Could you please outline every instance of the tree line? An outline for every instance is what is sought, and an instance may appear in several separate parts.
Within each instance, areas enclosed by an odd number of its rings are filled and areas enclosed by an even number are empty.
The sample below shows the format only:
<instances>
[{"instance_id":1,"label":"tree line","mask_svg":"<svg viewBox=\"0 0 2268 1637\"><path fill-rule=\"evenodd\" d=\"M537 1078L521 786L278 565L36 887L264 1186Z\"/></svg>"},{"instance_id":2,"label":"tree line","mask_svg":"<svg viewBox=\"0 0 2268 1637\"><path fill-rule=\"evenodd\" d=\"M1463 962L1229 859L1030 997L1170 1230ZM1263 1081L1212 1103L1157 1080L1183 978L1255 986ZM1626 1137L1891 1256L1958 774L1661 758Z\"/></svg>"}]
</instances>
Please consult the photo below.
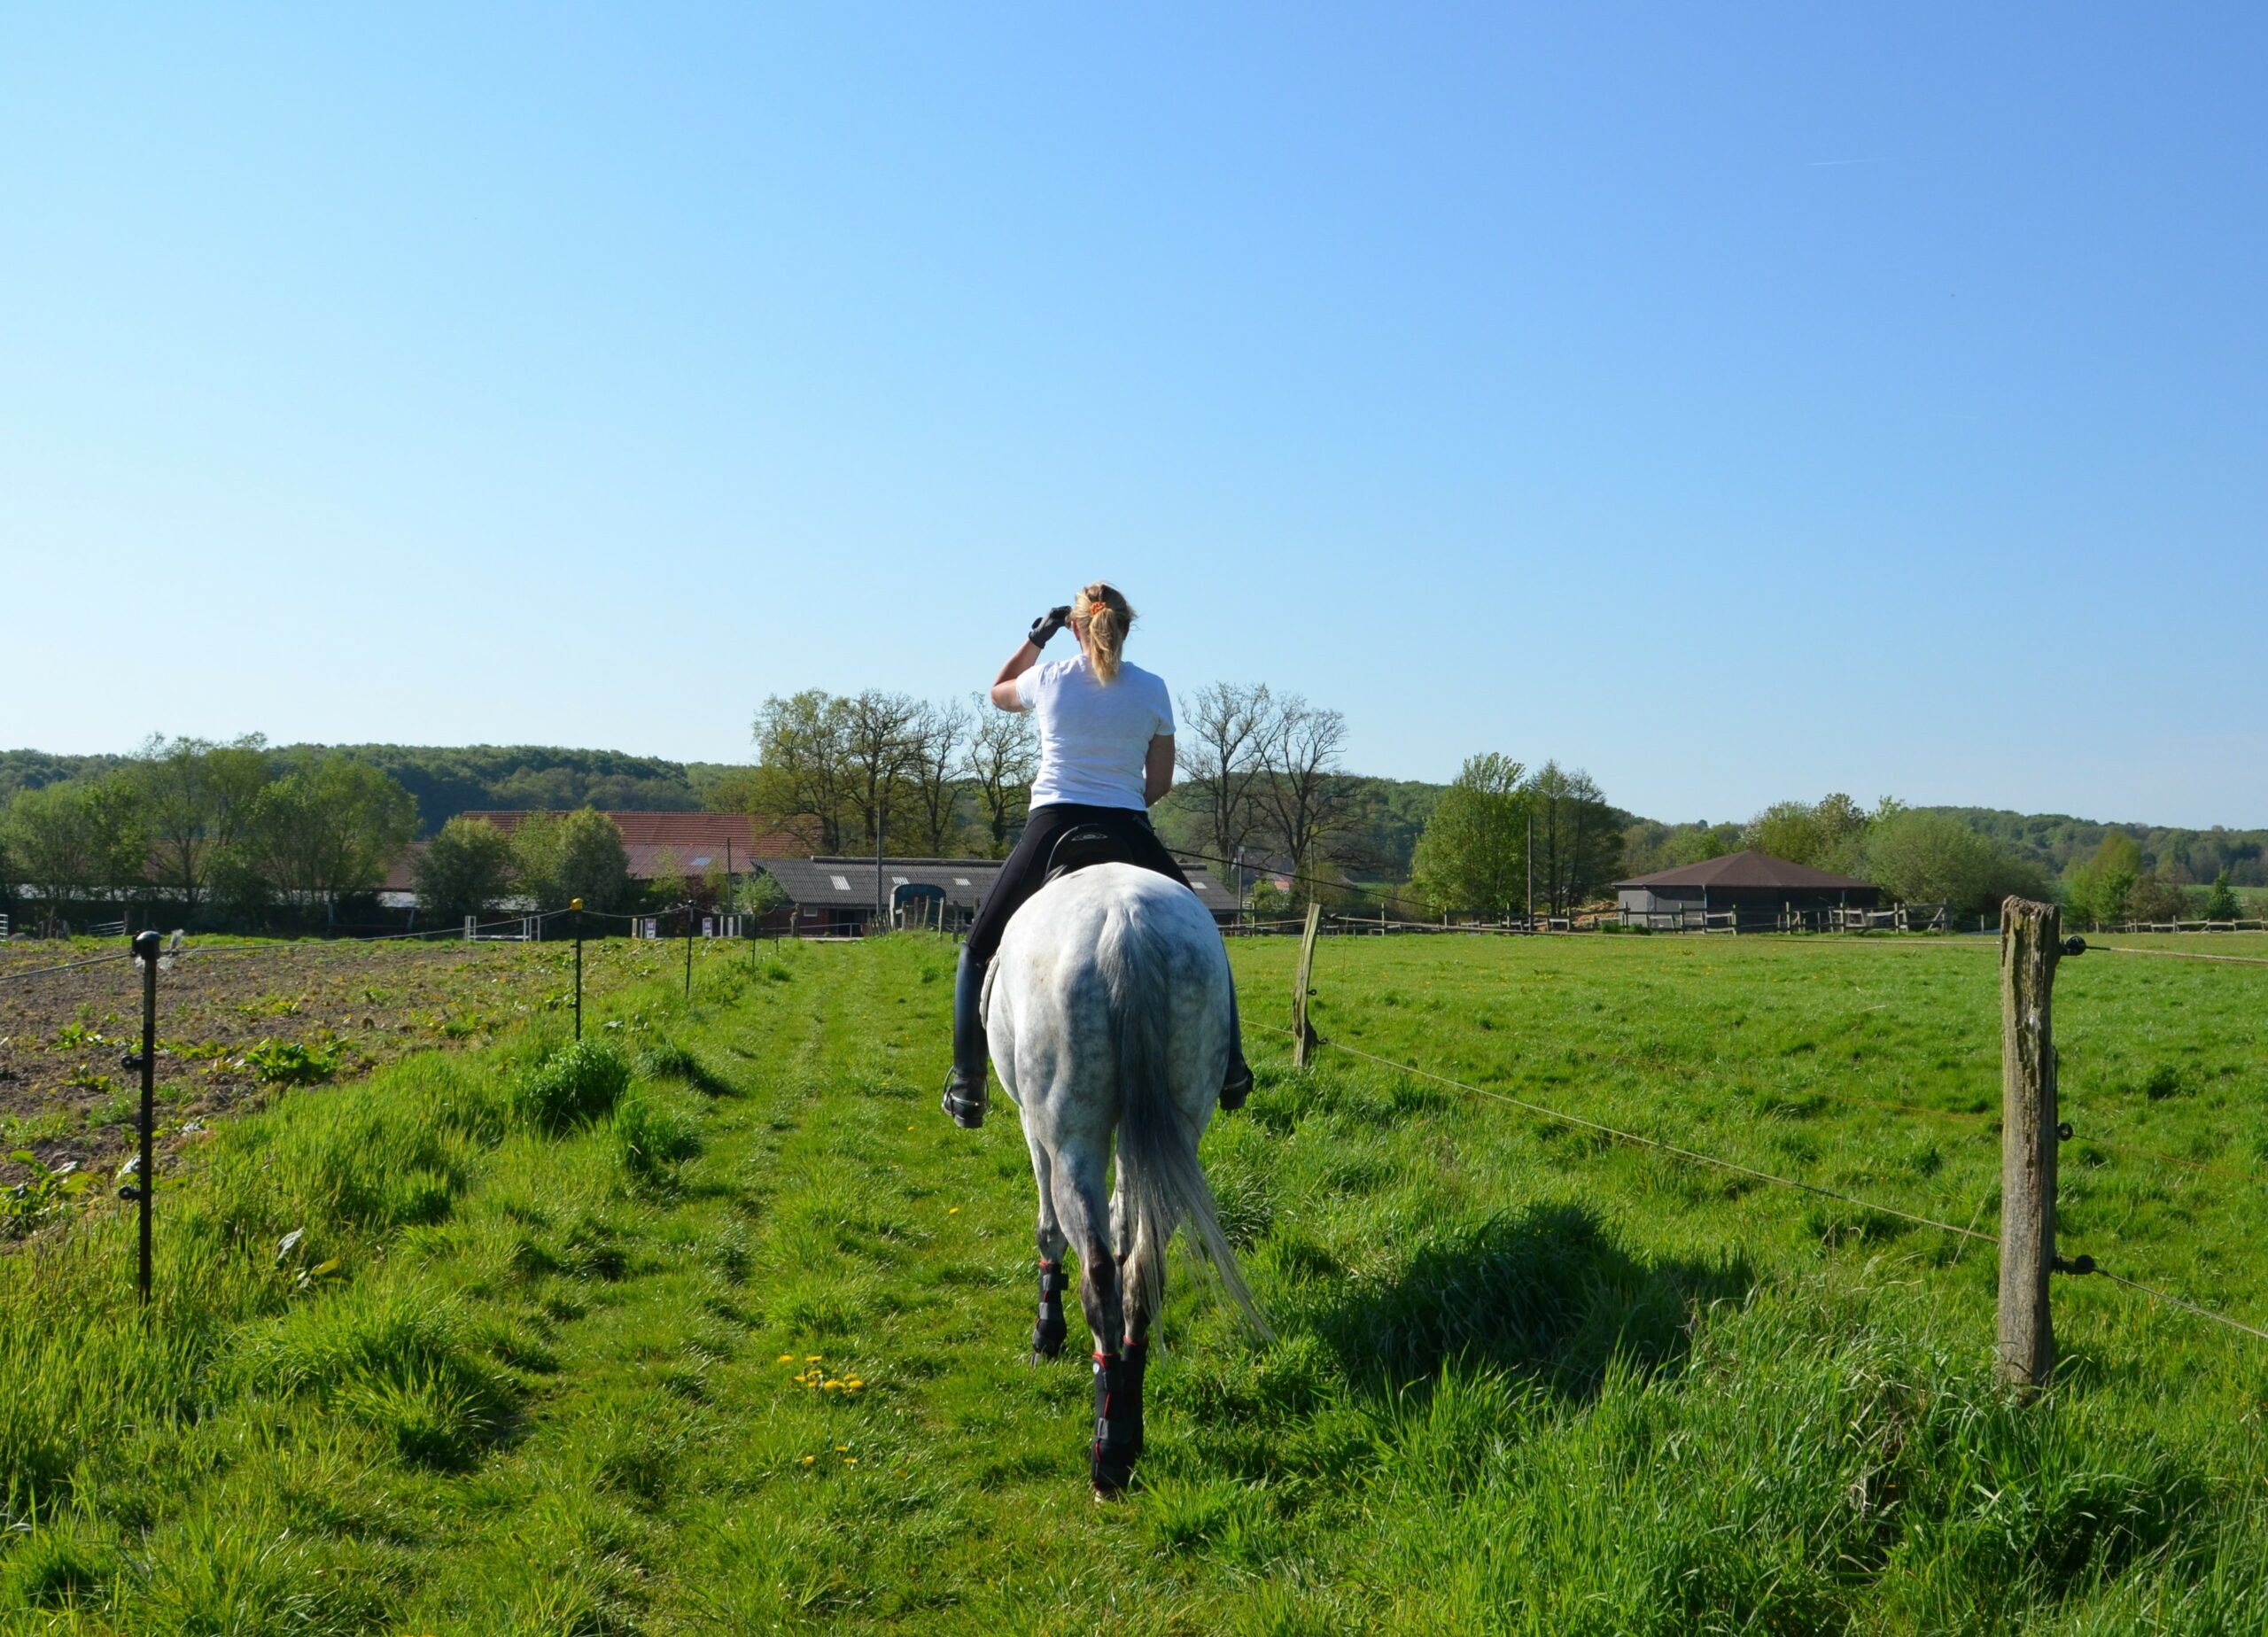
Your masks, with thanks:
<instances>
[{"instance_id":1,"label":"tree line","mask_svg":"<svg viewBox=\"0 0 2268 1637\"><path fill-rule=\"evenodd\" d=\"M417 832L416 803L400 785L378 769L341 753L276 756L254 734L223 743L192 738L155 738L103 772L18 790L0 813L0 885L12 900L28 887L43 919L56 922L154 888L176 906L184 926L222 918L242 925L333 920L341 899L372 891Z\"/></svg>"}]
</instances>

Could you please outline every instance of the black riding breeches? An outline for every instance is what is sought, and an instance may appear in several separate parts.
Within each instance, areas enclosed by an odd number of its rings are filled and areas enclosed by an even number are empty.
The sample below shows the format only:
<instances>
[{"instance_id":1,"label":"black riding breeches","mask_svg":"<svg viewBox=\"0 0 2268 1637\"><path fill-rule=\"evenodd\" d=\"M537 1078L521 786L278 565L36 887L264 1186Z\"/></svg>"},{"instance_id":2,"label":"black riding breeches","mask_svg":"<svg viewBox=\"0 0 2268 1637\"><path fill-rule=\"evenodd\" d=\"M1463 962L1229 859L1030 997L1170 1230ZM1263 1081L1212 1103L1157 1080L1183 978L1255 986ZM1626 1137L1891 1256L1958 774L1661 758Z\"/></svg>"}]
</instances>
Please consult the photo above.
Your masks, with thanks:
<instances>
[{"instance_id":1,"label":"black riding breeches","mask_svg":"<svg viewBox=\"0 0 2268 1637\"><path fill-rule=\"evenodd\" d=\"M989 962L995 954L1009 919L1045 882L1050 856L1058 839L1080 826L1098 826L1110 832L1122 860L1168 876L1187 887L1188 879L1154 834L1146 813L1137 810L1074 803L1052 803L1031 809L1026 828L969 928L966 947L975 959Z\"/></svg>"}]
</instances>

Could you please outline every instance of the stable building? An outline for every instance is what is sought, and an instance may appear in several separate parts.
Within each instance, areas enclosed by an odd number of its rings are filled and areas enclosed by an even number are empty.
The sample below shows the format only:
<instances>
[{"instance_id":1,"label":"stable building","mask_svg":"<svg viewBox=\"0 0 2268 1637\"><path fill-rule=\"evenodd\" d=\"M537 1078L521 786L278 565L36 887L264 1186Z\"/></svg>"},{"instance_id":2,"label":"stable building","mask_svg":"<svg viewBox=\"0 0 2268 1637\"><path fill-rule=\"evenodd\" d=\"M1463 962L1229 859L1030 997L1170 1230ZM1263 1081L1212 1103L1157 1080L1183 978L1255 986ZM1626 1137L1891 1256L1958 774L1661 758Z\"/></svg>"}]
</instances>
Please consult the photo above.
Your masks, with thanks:
<instances>
[{"instance_id":1,"label":"stable building","mask_svg":"<svg viewBox=\"0 0 2268 1637\"><path fill-rule=\"evenodd\" d=\"M1877 886L1752 850L1744 850L1615 883L1623 926L1659 930L1702 930L1713 926L1757 931L1821 927L1838 920L1842 911L1876 909L1882 896Z\"/></svg>"}]
</instances>

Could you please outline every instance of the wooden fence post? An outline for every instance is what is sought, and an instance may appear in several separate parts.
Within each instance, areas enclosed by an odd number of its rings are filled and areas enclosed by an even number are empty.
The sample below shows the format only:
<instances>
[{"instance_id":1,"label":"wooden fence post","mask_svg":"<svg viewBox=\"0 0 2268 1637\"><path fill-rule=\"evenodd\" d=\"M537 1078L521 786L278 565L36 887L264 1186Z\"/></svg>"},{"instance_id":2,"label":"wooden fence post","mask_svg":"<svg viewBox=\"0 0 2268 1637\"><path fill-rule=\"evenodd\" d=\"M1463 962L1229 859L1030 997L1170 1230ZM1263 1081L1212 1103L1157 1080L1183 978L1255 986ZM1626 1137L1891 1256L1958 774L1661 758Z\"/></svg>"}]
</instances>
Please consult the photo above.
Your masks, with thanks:
<instances>
[{"instance_id":1,"label":"wooden fence post","mask_svg":"<svg viewBox=\"0 0 2268 1637\"><path fill-rule=\"evenodd\" d=\"M1313 958L1322 911L1318 903L1309 903L1297 964L1293 1003L1293 1067L1304 1069L1317 1037L1308 1015Z\"/></svg>"},{"instance_id":2,"label":"wooden fence post","mask_svg":"<svg viewBox=\"0 0 2268 1637\"><path fill-rule=\"evenodd\" d=\"M2010 897L2002 905L2000 972L2003 1028L2003 1165L1998 1323L1998 1374L2002 1382L2029 1394L2047 1385L2055 1362L2048 1285L2054 1262L2058 1129L2056 1063L2050 1014L2054 976L2060 952L2060 916L2055 906Z\"/></svg>"}]
</instances>

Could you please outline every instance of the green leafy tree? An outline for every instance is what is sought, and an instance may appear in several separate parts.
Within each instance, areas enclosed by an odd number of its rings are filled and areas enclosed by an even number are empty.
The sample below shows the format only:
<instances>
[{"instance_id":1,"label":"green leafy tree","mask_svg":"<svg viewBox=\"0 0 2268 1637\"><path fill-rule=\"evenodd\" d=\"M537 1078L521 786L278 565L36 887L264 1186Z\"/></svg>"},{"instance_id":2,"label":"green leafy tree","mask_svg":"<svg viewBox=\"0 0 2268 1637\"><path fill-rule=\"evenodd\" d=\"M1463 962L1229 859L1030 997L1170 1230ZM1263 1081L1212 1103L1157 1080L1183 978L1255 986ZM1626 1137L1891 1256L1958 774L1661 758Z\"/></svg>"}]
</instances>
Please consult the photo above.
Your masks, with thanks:
<instances>
[{"instance_id":1,"label":"green leafy tree","mask_svg":"<svg viewBox=\"0 0 2268 1637\"><path fill-rule=\"evenodd\" d=\"M1665 868L1696 863L1727 855L1741 847L1743 833L1741 826L1728 822L1717 825L1697 824L1683 828L1669 838L1665 847Z\"/></svg>"},{"instance_id":2,"label":"green leafy tree","mask_svg":"<svg viewBox=\"0 0 2268 1637\"><path fill-rule=\"evenodd\" d=\"M2162 872L2151 872L2138 878L2128 890L2124 908L2125 918L2146 922L2174 922L2182 919L2188 913L2188 894L2184 886Z\"/></svg>"},{"instance_id":3,"label":"green leafy tree","mask_svg":"<svg viewBox=\"0 0 2268 1637\"><path fill-rule=\"evenodd\" d=\"M488 915L509 891L514 880L512 840L487 820L461 817L450 818L436 836L425 843L413 867L418 907L430 915L444 919Z\"/></svg>"},{"instance_id":4,"label":"green leafy tree","mask_svg":"<svg viewBox=\"0 0 2268 1637\"><path fill-rule=\"evenodd\" d=\"M1847 795L1833 792L1814 804L1792 800L1775 803L1752 818L1743 836L1743 846L1773 857L1817 868L1852 873L1859 863L1859 850L1869 821L1868 814Z\"/></svg>"},{"instance_id":5,"label":"green leafy tree","mask_svg":"<svg viewBox=\"0 0 2268 1637\"><path fill-rule=\"evenodd\" d=\"M202 739L151 737L128 765L145 812L159 883L177 895L185 921L192 924L244 845L258 797L272 776L263 737L252 733L224 745Z\"/></svg>"},{"instance_id":6,"label":"green leafy tree","mask_svg":"<svg viewBox=\"0 0 2268 1637\"><path fill-rule=\"evenodd\" d=\"M739 885L735 907L742 912L762 915L789 907L793 901L788 892L770 873L758 870L742 878Z\"/></svg>"},{"instance_id":7,"label":"green leafy tree","mask_svg":"<svg viewBox=\"0 0 2268 1637\"><path fill-rule=\"evenodd\" d=\"M18 877L38 894L49 920L87 901L110 899L147 887L150 841L140 791L129 776L115 772L95 780L68 781L19 792L7 809L5 846Z\"/></svg>"},{"instance_id":8,"label":"green leafy tree","mask_svg":"<svg viewBox=\"0 0 2268 1637\"><path fill-rule=\"evenodd\" d=\"M2203 908L2204 919L2214 921L2233 920L2241 917L2242 908L2232 886L2228 871L2225 867L2217 876L2211 886Z\"/></svg>"},{"instance_id":9,"label":"green leafy tree","mask_svg":"<svg viewBox=\"0 0 2268 1637\"><path fill-rule=\"evenodd\" d=\"M332 754L301 766L266 787L256 799L248 827L247 849L257 873L271 891L291 904L322 906L327 919L334 919L339 896L374 889L416 833L416 807L409 793L384 772L344 755Z\"/></svg>"},{"instance_id":10,"label":"green leafy tree","mask_svg":"<svg viewBox=\"0 0 2268 1637\"><path fill-rule=\"evenodd\" d=\"M1869 824L1859 873L1880 886L1890 899L1913 904L1945 903L1954 915L1966 916L1992 909L2008 895L2042 898L2048 889L2046 871L2034 861L2022 857L1952 816L1942 812L1893 810Z\"/></svg>"},{"instance_id":11,"label":"green leafy tree","mask_svg":"<svg viewBox=\"0 0 2268 1637\"><path fill-rule=\"evenodd\" d=\"M516 876L523 892L533 899L539 910L563 909L579 896L589 912L613 913L625 910L635 892L619 827L605 813L586 807L563 815L532 813L521 820L512 837Z\"/></svg>"},{"instance_id":12,"label":"green leafy tree","mask_svg":"<svg viewBox=\"0 0 2268 1637\"><path fill-rule=\"evenodd\" d=\"M648 904L656 908L668 909L684 903L688 896L687 881L681 857L674 849L666 846L657 849L653 859L653 873L645 885Z\"/></svg>"},{"instance_id":13,"label":"green leafy tree","mask_svg":"<svg viewBox=\"0 0 2268 1637\"><path fill-rule=\"evenodd\" d=\"M1414 887L1420 896L1437 909L1486 910L1508 916L1525 909L1527 891L1527 803L1522 787L1526 771L1522 764L1492 751L1470 757L1435 806L1416 847Z\"/></svg>"},{"instance_id":14,"label":"green leafy tree","mask_svg":"<svg viewBox=\"0 0 2268 1637\"><path fill-rule=\"evenodd\" d=\"M843 850L851 781L851 702L811 688L786 697L767 698L754 725L758 756L748 810L768 825L801 835L815 852L835 855Z\"/></svg>"},{"instance_id":15,"label":"green leafy tree","mask_svg":"<svg viewBox=\"0 0 2268 1637\"><path fill-rule=\"evenodd\" d=\"M2073 871L2067 882L2067 901L2076 918L2095 926L2121 921L2128 917L2127 897L2142 873L2140 849L2133 838L2122 831L2107 832L2090 858Z\"/></svg>"}]
</instances>

